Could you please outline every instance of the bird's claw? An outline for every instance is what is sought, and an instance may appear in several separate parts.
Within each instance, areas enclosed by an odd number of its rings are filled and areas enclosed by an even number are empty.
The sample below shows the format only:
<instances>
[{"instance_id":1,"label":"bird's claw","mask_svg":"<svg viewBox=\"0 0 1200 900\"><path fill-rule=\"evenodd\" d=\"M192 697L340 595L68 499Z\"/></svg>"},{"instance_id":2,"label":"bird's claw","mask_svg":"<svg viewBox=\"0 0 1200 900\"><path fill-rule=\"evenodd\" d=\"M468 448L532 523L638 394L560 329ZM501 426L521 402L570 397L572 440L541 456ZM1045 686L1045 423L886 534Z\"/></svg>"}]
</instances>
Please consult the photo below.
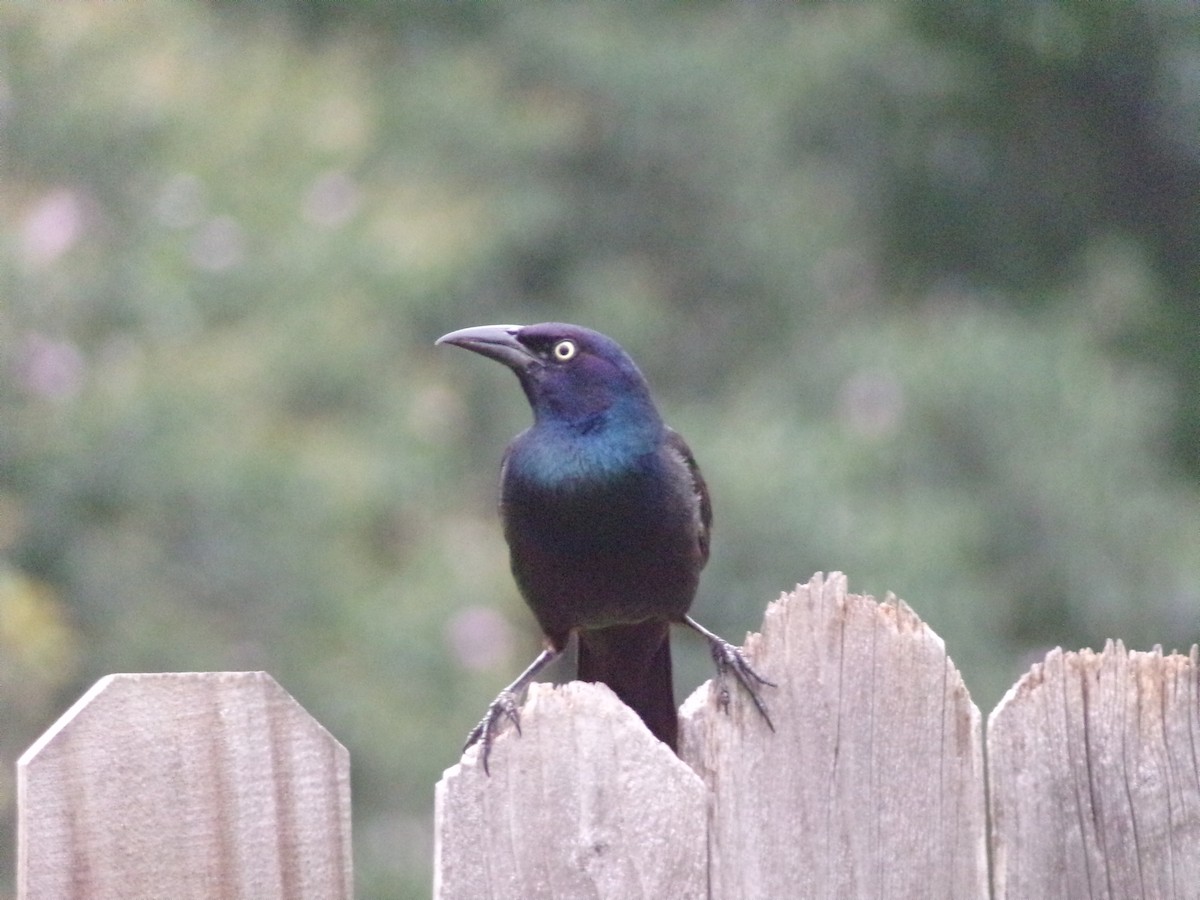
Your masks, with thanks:
<instances>
[{"instance_id":1,"label":"bird's claw","mask_svg":"<svg viewBox=\"0 0 1200 900\"><path fill-rule=\"evenodd\" d=\"M728 713L730 698L729 692L724 682L725 674L731 670L750 696L756 708L772 731L776 730L758 690L759 685L777 687L775 683L760 675L749 663L740 649L719 638L712 638L710 642L711 653L718 672L719 684L717 702L722 711Z\"/></svg>"},{"instance_id":2,"label":"bird's claw","mask_svg":"<svg viewBox=\"0 0 1200 900\"><path fill-rule=\"evenodd\" d=\"M480 743L480 755L485 774L490 775L488 762L493 742L501 721L506 718L512 722L518 734L521 733L519 710L516 696L511 690L504 690L489 705L483 717L469 734L464 745L464 751L477 743Z\"/></svg>"}]
</instances>

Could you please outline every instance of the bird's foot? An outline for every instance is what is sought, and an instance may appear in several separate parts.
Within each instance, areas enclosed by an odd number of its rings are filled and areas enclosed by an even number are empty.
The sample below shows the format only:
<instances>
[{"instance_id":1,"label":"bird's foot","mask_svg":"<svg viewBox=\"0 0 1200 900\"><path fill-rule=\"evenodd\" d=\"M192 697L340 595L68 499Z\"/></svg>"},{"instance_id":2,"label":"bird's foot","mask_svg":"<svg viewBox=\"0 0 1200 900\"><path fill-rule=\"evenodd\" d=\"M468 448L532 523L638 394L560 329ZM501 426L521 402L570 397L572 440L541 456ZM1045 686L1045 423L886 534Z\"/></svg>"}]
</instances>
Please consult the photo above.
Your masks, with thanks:
<instances>
[{"instance_id":1,"label":"bird's foot","mask_svg":"<svg viewBox=\"0 0 1200 900\"><path fill-rule=\"evenodd\" d=\"M492 745L502 720L506 718L512 722L518 734L521 733L519 712L516 693L506 688L489 705L483 717L469 734L464 745L464 751L477 743L480 743L480 755L485 774L490 775L488 762Z\"/></svg>"},{"instance_id":2,"label":"bird's foot","mask_svg":"<svg viewBox=\"0 0 1200 900\"><path fill-rule=\"evenodd\" d=\"M704 637L709 643L711 654L717 669L719 683L717 700L719 707L727 713L731 696L725 682L726 675L730 670L750 696L757 710L772 731L776 730L759 691L759 686L777 687L775 683L760 675L749 663L740 649L699 625L691 616L685 616L683 622Z\"/></svg>"},{"instance_id":3,"label":"bird's foot","mask_svg":"<svg viewBox=\"0 0 1200 900\"><path fill-rule=\"evenodd\" d=\"M720 686L718 690L718 705L727 713L730 697L725 681L726 674L731 671L749 695L756 708L773 732L774 726L758 688L763 685L773 687L778 685L759 674L749 663L740 649L721 639L710 640L710 650L717 669Z\"/></svg>"},{"instance_id":4,"label":"bird's foot","mask_svg":"<svg viewBox=\"0 0 1200 900\"><path fill-rule=\"evenodd\" d=\"M490 775L488 761L493 741L503 719L507 718L512 722L519 735L521 731L518 704L518 699L539 671L556 658L561 652L561 643L553 647L546 647L523 672L496 697L488 707L482 719L469 734L464 746L463 751L480 742L480 753L485 774Z\"/></svg>"}]
</instances>

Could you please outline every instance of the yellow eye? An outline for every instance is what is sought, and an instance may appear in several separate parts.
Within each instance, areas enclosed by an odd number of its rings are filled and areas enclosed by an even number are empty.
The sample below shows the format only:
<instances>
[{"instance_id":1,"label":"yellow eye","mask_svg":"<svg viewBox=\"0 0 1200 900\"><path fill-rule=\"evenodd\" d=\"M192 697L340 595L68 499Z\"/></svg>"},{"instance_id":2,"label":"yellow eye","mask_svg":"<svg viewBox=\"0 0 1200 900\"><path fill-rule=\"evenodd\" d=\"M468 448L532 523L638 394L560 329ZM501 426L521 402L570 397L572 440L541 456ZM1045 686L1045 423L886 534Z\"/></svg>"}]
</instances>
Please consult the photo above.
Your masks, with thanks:
<instances>
[{"instance_id":1,"label":"yellow eye","mask_svg":"<svg viewBox=\"0 0 1200 900\"><path fill-rule=\"evenodd\" d=\"M577 347L575 343L567 338L556 343L552 350L555 360L559 362L566 362L573 358L577 352Z\"/></svg>"}]
</instances>

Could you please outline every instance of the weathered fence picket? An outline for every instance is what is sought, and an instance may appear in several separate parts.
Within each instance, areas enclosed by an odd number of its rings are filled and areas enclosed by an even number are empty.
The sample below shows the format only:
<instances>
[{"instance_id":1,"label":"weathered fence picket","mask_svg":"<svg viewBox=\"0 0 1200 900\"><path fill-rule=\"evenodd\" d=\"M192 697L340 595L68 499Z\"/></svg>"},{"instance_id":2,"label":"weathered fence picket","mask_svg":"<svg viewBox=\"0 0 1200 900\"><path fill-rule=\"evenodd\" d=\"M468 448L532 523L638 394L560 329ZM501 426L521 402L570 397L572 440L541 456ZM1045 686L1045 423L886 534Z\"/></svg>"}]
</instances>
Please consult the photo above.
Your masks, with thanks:
<instances>
[{"instance_id":1,"label":"weathered fence picket","mask_svg":"<svg viewBox=\"0 0 1200 900\"><path fill-rule=\"evenodd\" d=\"M940 640L905 604L892 598L883 603L847 593L845 578L837 574L827 580L818 578L768 606L761 635L752 635L747 644L756 668L779 685L767 693L776 733L763 728L742 695L726 716L717 707L714 688L702 687L684 704L682 754L710 788L709 859L711 897L733 900L792 897L871 897L970 900L987 896L984 783L980 717Z\"/></svg>"},{"instance_id":2,"label":"weathered fence picket","mask_svg":"<svg viewBox=\"0 0 1200 900\"><path fill-rule=\"evenodd\" d=\"M925 898L1020 900L1139 897L1200 900L1200 654L1131 653L1111 642L1102 653L1053 651L1016 684L988 720L987 772L980 717L941 641L903 602L849 595L843 575L815 578L768 607L762 634L748 637L747 654L778 687L765 689L776 731L769 730L734 683L728 686L729 712L719 709L720 686L704 685L682 707L680 757L673 756L604 686L534 685L522 710L522 732L505 728L494 745L489 778L472 748L436 785L435 898L555 898ZM263 672L110 676L95 685L18 762L20 898L350 898L349 758L341 746Z\"/></svg>"},{"instance_id":3,"label":"weathered fence picket","mask_svg":"<svg viewBox=\"0 0 1200 900\"><path fill-rule=\"evenodd\" d=\"M604 686L573 682L558 688L535 683L521 715L521 736L516 740L498 739L490 758L490 777L484 774L474 749L438 783L436 802L435 896L523 900L535 897L675 898L697 900L706 897L707 790L700 778L642 725L641 721Z\"/></svg>"},{"instance_id":4,"label":"weathered fence picket","mask_svg":"<svg viewBox=\"0 0 1200 900\"><path fill-rule=\"evenodd\" d=\"M1132 652L1110 641L1103 653L1053 651L1015 685L989 718L988 737L994 890L996 900L1014 900L1035 896L1085 900L1115 900L1119 898L1200 898L1200 650L1193 646L1190 656Z\"/></svg>"},{"instance_id":5,"label":"weathered fence picket","mask_svg":"<svg viewBox=\"0 0 1200 900\"><path fill-rule=\"evenodd\" d=\"M348 753L267 674L250 672L111 675L101 680L18 760L18 896L23 900L181 900L227 898L342 900L352 897Z\"/></svg>"}]
</instances>

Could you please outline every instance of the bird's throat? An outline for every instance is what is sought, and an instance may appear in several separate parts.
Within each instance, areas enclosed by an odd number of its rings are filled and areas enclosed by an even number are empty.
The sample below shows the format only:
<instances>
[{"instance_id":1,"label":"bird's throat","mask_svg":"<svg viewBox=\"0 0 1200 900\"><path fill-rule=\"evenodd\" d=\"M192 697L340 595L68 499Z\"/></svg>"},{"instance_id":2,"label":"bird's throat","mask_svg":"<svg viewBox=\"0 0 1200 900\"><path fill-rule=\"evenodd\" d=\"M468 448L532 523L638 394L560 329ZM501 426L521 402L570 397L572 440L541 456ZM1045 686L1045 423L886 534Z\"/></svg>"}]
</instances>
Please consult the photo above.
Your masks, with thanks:
<instances>
[{"instance_id":1,"label":"bird's throat","mask_svg":"<svg viewBox=\"0 0 1200 900\"><path fill-rule=\"evenodd\" d=\"M609 425L592 419L574 423L538 424L522 435L513 445L509 466L520 472L522 477L544 488L568 491L583 489L626 477L641 468L641 461L654 450L653 437L632 430L614 429Z\"/></svg>"}]
</instances>

